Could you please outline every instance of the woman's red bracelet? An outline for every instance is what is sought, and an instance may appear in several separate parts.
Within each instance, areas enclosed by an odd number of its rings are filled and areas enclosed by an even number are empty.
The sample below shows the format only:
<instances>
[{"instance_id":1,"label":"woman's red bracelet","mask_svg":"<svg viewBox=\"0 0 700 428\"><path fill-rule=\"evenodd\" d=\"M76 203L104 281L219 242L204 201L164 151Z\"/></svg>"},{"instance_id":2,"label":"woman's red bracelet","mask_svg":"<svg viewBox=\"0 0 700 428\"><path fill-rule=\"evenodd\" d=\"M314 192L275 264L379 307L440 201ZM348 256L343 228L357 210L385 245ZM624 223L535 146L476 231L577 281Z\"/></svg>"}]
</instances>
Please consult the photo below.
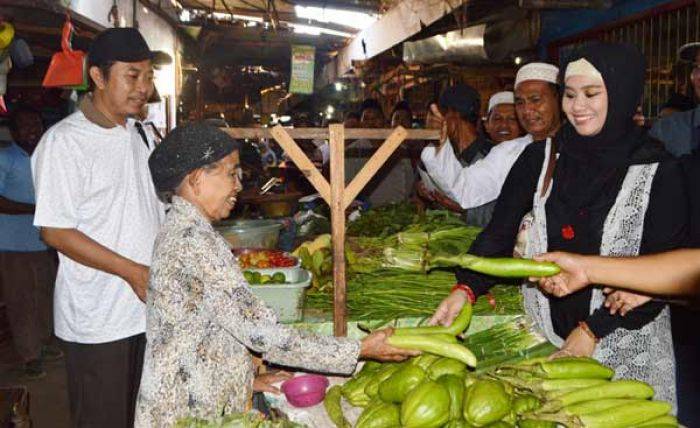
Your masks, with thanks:
<instances>
[{"instance_id":1,"label":"woman's red bracelet","mask_svg":"<svg viewBox=\"0 0 700 428\"><path fill-rule=\"evenodd\" d=\"M451 292L453 292L456 290L460 290L466 293L468 299L470 303L470 304L474 304L476 302L476 298L475 294L471 288L468 285L464 284L457 283L452 287Z\"/></svg>"}]
</instances>

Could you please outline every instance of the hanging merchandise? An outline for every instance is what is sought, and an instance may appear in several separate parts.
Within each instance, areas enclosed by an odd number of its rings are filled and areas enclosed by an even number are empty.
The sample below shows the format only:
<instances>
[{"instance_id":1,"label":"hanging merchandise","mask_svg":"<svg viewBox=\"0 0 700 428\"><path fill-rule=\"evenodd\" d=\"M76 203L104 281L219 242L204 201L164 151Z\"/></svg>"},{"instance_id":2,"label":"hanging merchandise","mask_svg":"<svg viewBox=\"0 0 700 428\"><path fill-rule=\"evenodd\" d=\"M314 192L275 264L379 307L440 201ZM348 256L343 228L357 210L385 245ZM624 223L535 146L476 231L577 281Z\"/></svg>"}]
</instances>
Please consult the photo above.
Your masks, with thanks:
<instances>
[{"instance_id":1,"label":"hanging merchandise","mask_svg":"<svg viewBox=\"0 0 700 428\"><path fill-rule=\"evenodd\" d=\"M6 105L4 99L4 95L6 94L7 84L7 76L9 72L12 67L12 62L9 55L5 51L5 53L0 54L0 113L3 114L7 113Z\"/></svg>"},{"instance_id":2,"label":"hanging merchandise","mask_svg":"<svg viewBox=\"0 0 700 428\"><path fill-rule=\"evenodd\" d=\"M68 15L63 28L61 41L62 51L58 52L53 55L46 74L42 83L43 87L81 87L86 84L85 65L85 61L86 57L85 52L78 50L73 50L71 46L71 38L73 31L73 26Z\"/></svg>"},{"instance_id":3,"label":"hanging merchandise","mask_svg":"<svg viewBox=\"0 0 700 428\"><path fill-rule=\"evenodd\" d=\"M4 50L11 44L15 34L15 30L12 24L8 22L0 23L0 50Z\"/></svg>"},{"instance_id":4,"label":"hanging merchandise","mask_svg":"<svg viewBox=\"0 0 700 428\"><path fill-rule=\"evenodd\" d=\"M13 41L15 33L14 28L11 24L7 22L0 23L0 113L3 114L7 113L7 109L5 104L4 97L7 87L7 76L12 66L12 61L10 57L10 49L7 49Z\"/></svg>"},{"instance_id":5,"label":"hanging merchandise","mask_svg":"<svg viewBox=\"0 0 700 428\"><path fill-rule=\"evenodd\" d=\"M13 65L20 69L29 67L34 64L34 59L33 55L29 46L25 40L17 38L11 44L9 48L9 53L13 63Z\"/></svg>"}]
</instances>

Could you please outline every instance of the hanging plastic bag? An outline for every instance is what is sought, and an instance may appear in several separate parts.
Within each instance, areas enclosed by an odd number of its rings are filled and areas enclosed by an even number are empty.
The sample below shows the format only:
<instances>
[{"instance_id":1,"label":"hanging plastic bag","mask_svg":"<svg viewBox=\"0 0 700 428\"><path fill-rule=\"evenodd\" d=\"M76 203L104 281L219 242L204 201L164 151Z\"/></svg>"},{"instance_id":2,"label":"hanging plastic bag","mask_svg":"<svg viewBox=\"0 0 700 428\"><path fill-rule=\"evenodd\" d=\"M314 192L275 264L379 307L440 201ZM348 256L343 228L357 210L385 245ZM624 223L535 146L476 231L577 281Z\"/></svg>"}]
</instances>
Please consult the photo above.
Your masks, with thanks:
<instances>
[{"instance_id":1,"label":"hanging plastic bag","mask_svg":"<svg viewBox=\"0 0 700 428\"><path fill-rule=\"evenodd\" d=\"M52 58L42 84L43 87L83 86L85 79L85 52L72 49L70 40L73 32L73 26L68 16L63 27L61 42L62 51L54 54Z\"/></svg>"}]
</instances>

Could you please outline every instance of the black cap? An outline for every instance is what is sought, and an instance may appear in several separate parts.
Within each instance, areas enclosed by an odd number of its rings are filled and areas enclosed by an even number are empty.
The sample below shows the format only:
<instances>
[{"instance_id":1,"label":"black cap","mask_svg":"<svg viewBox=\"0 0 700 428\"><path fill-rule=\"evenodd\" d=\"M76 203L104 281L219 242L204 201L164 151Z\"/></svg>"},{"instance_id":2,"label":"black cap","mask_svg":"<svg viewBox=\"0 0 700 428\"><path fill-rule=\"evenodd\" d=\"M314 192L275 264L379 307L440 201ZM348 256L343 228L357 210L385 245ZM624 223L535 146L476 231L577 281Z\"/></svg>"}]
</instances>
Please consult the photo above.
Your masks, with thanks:
<instances>
[{"instance_id":1,"label":"black cap","mask_svg":"<svg viewBox=\"0 0 700 428\"><path fill-rule=\"evenodd\" d=\"M677 52L679 61L689 63L694 63L696 55L700 46L700 42L691 42L683 45L679 48L678 53Z\"/></svg>"},{"instance_id":2,"label":"black cap","mask_svg":"<svg viewBox=\"0 0 700 428\"><path fill-rule=\"evenodd\" d=\"M455 84L444 89L439 98L439 106L444 109L452 109L460 113L474 118L474 120L478 117L480 110L480 95L475 89L468 85L464 84Z\"/></svg>"},{"instance_id":3,"label":"black cap","mask_svg":"<svg viewBox=\"0 0 700 428\"><path fill-rule=\"evenodd\" d=\"M151 51L141 33L136 28L111 28L102 32L93 40L88 53L88 61L91 66L100 66L110 62L118 61L121 62L138 62L149 59L162 64L169 63L171 59L168 54L158 51Z\"/></svg>"},{"instance_id":4,"label":"black cap","mask_svg":"<svg viewBox=\"0 0 700 428\"><path fill-rule=\"evenodd\" d=\"M239 148L239 143L217 127L198 122L178 127L168 134L152 153L148 162L153 182L158 192L166 192L174 190L188 173L196 169L215 162L223 158Z\"/></svg>"}]
</instances>

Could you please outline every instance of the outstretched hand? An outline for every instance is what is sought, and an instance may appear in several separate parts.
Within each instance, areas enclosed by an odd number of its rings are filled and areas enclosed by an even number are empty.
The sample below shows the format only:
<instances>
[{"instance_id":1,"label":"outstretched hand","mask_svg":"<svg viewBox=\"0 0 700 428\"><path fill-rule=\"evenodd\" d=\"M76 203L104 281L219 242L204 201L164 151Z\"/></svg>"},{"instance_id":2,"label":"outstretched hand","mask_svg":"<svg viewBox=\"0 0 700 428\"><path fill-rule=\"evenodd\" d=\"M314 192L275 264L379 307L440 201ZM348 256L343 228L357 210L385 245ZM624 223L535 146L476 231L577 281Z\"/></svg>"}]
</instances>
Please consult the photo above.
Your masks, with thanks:
<instances>
[{"instance_id":1,"label":"outstretched hand","mask_svg":"<svg viewBox=\"0 0 700 428\"><path fill-rule=\"evenodd\" d=\"M528 279L532 282L537 283L543 292L559 297L563 297L585 288L590 282L585 269L585 257L580 255L562 252L554 252L544 254L534 257L534 260L552 262L556 264L561 268L561 272L551 277L533 278Z\"/></svg>"}]
</instances>

